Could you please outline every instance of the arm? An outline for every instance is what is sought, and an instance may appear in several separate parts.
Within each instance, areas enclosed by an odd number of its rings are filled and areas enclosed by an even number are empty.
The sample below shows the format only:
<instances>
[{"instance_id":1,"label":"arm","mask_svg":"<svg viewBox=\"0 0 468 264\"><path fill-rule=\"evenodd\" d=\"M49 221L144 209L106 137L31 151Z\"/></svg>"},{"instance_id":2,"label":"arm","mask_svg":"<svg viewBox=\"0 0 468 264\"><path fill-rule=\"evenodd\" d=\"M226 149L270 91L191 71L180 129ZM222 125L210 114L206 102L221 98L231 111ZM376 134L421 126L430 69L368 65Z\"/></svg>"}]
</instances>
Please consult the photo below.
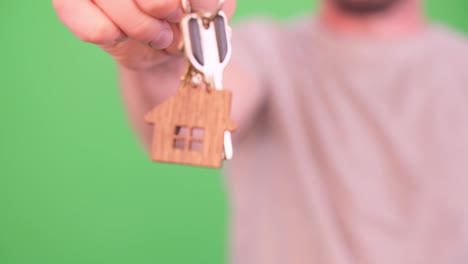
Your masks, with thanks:
<instances>
[{"instance_id":1,"label":"arm","mask_svg":"<svg viewBox=\"0 0 468 264\"><path fill-rule=\"evenodd\" d=\"M143 120L143 116L152 108L174 94L179 85L180 77L184 70L186 63L184 58L176 58L151 71L147 72L130 70L127 68L120 66L119 71L122 94L126 107L128 115L134 128L140 137L144 146L149 149L151 143L152 127ZM261 104L264 97L264 92L261 88L260 81L260 75L244 64L250 62L250 58L244 58L242 52L233 52L233 57L232 61L226 68L224 76L224 86L233 91L232 111L231 114L239 129L232 135L237 141L252 120L253 114Z\"/></svg>"},{"instance_id":2,"label":"arm","mask_svg":"<svg viewBox=\"0 0 468 264\"><path fill-rule=\"evenodd\" d=\"M185 61L180 55L177 48L180 41L180 34L177 24L183 16L180 0L93 0L54 0L53 4L61 21L81 40L96 44L113 57L119 66L119 72L123 98L132 124L145 145L148 149L150 142L150 126L144 122L143 117L150 109L168 97L174 94L178 86L180 77L185 66ZM234 52L232 61L226 69L224 86L234 91L232 116L240 128L244 127L249 117L259 104L262 96L257 73L249 65L247 55L243 55L242 48L234 45L239 52ZM217 0L191 0L193 9L213 10L216 5ZM223 11L231 18L235 9L236 0L226 0Z\"/></svg>"}]
</instances>

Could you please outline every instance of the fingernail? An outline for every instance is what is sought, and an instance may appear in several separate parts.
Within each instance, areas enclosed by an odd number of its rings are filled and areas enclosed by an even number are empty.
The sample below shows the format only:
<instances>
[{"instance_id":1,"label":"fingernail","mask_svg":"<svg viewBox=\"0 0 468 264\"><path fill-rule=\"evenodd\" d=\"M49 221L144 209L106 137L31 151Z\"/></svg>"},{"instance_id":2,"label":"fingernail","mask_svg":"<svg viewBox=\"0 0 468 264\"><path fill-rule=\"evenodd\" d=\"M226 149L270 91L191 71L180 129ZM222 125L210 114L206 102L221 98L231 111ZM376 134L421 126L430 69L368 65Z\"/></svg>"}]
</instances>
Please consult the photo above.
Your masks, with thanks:
<instances>
[{"instance_id":1,"label":"fingernail","mask_svg":"<svg viewBox=\"0 0 468 264\"><path fill-rule=\"evenodd\" d=\"M173 34L172 30L168 27L162 29L157 37L149 43L150 47L154 48L155 49L162 49L166 48L172 43L173 39Z\"/></svg>"}]
</instances>

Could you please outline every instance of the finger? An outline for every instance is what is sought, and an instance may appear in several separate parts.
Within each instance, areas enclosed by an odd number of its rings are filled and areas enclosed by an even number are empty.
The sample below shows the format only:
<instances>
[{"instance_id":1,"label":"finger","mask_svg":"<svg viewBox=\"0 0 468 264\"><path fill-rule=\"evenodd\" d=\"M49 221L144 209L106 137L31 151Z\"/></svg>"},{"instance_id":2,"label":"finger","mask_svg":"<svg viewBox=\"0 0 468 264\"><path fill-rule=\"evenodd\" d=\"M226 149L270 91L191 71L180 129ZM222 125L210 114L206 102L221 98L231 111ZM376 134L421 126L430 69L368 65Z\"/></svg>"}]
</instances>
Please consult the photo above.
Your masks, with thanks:
<instances>
[{"instance_id":1,"label":"finger","mask_svg":"<svg viewBox=\"0 0 468 264\"><path fill-rule=\"evenodd\" d=\"M103 11L125 34L134 39L147 44L156 49L163 49L170 45L173 39L173 34L169 24L165 21L160 20L150 16L139 9L135 2L128 0L94 0L95 4L100 7Z\"/></svg>"},{"instance_id":2,"label":"finger","mask_svg":"<svg viewBox=\"0 0 468 264\"><path fill-rule=\"evenodd\" d=\"M54 0L53 5L60 20L80 39L86 42L97 44L107 44L122 40L126 38L126 36L100 9L87 0Z\"/></svg>"},{"instance_id":3,"label":"finger","mask_svg":"<svg viewBox=\"0 0 468 264\"><path fill-rule=\"evenodd\" d=\"M153 17L166 20L170 22L178 22L183 18L184 13L181 0L134 0L138 7L144 12ZM199 11L214 12L216 9L218 4L218 0L189 0L190 6L191 4L192 11ZM226 0L222 10L224 11L229 18L231 18L235 10L236 2L235 0Z\"/></svg>"},{"instance_id":4,"label":"finger","mask_svg":"<svg viewBox=\"0 0 468 264\"><path fill-rule=\"evenodd\" d=\"M189 0L192 10L193 11L200 11L213 12L217 10L219 0ZM234 13L236 5L236 1L234 0L225 0L222 9L226 14L230 19Z\"/></svg>"},{"instance_id":5,"label":"finger","mask_svg":"<svg viewBox=\"0 0 468 264\"><path fill-rule=\"evenodd\" d=\"M178 7L181 0L134 0L136 4L142 11L151 16L160 19L164 19L170 22L176 22L177 18L181 18L183 14L182 9Z\"/></svg>"},{"instance_id":6,"label":"finger","mask_svg":"<svg viewBox=\"0 0 468 264\"><path fill-rule=\"evenodd\" d=\"M180 46L182 37L180 32L180 28L178 24L171 23L171 27L173 31L174 35L174 39L171 45L164 50L170 54L181 54Z\"/></svg>"}]
</instances>

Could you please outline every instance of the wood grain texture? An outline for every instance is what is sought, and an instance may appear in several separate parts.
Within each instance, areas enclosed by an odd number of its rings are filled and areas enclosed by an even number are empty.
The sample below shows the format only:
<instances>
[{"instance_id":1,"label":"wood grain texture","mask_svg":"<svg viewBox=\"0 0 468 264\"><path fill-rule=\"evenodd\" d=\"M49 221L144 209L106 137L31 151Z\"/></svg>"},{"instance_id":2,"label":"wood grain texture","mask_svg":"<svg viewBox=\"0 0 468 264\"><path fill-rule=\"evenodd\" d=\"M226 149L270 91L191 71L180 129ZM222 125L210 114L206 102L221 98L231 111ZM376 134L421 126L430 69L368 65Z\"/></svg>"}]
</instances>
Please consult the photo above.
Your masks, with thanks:
<instances>
[{"instance_id":1,"label":"wood grain texture","mask_svg":"<svg viewBox=\"0 0 468 264\"><path fill-rule=\"evenodd\" d=\"M234 123L229 116L230 112L232 93L228 90L214 90L209 92L201 88L188 87L184 87L178 90L177 94L161 104L157 106L145 116L145 120L154 125L153 140L151 150L151 157L153 161L219 168L222 166L223 155L224 131L234 131L236 127ZM203 129L203 136L201 139L191 134L197 130ZM178 133L177 127L184 128L184 134ZM198 149L190 149L190 143L198 146ZM179 144L174 144L177 139ZM181 143L185 140L185 144Z\"/></svg>"}]
</instances>

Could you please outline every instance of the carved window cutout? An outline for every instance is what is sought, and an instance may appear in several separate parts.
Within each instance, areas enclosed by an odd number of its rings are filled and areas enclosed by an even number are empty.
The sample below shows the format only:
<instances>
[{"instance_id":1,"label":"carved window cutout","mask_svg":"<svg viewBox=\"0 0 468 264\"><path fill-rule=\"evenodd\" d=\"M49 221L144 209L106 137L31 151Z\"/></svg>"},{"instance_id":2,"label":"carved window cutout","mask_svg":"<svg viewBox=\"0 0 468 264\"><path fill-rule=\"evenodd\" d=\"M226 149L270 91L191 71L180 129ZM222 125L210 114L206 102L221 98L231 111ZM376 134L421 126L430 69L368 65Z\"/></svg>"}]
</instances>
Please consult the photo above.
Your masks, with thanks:
<instances>
[{"instance_id":1,"label":"carved window cutout","mask_svg":"<svg viewBox=\"0 0 468 264\"><path fill-rule=\"evenodd\" d=\"M174 139L173 144L173 148L176 149L184 150L186 146L186 139Z\"/></svg>"},{"instance_id":2,"label":"carved window cutout","mask_svg":"<svg viewBox=\"0 0 468 264\"><path fill-rule=\"evenodd\" d=\"M175 135L179 137L187 137L188 135L188 129L189 131L188 127L184 126L176 126L175 129Z\"/></svg>"},{"instance_id":3,"label":"carved window cutout","mask_svg":"<svg viewBox=\"0 0 468 264\"><path fill-rule=\"evenodd\" d=\"M175 126L174 133L173 148L176 149L181 150L185 150L187 147L187 143L189 135L189 128L186 126Z\"/></svg>"},{"instance_id":4,"label":"carved window cutout","mask_svg":"<svg viewBox=\"0 0 468 264\"><path fill-rule=\"evenodd\" d=\"M194 139L203 140L205 131L203 128L200 128L196 127L191 129L191 138Z\"/></svg>"},{"instance_id":5,"label":"carved window cutout","mask_svg":"<svg viewBox=\"0 0 468 264\"><path fill-rule=\"evenodd\" d=\"M173 148L179 150L186 150L198 152L203 152L203 141L205 132L204 128L197 127L179 126L175 126L174 133Z\"/></svg>"},{"instance_id":6,"label":"carved window cutout","mask_svg":"<svg viewBox=\"0 0 468 264\"><path fill-rule=\"evenodd\" d=\"M189 149L192 151L201 152L203 152L203 142L194 140L193 139L190 143Z\"/></svg>"},{"instance_id":7,"label":"carved window cutout","mask_svg":"<svg viewBox=\"0 0 468 264\"><path fill-rule=\"evenodd\" d=\"M205 130L204 128L196 127L192 127L190 131L190 135L189 150L199 152L203 152L203 142Z\"/></svg>"}]
</instances>

